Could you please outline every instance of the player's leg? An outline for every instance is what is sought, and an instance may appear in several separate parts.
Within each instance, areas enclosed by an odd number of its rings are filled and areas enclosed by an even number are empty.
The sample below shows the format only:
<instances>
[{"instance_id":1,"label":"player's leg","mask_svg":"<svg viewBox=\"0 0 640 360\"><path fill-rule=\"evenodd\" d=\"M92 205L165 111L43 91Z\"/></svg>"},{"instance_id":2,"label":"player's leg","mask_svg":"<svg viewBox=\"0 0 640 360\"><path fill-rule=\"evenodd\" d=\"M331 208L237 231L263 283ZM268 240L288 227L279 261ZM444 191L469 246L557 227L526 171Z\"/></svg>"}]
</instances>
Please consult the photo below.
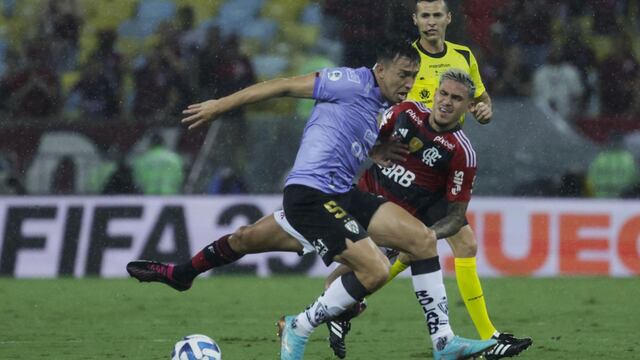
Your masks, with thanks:
<instances>
[{"instance_id":1,"label":"player's leg","mask_svg":"<svg viewBox=\"0 0 640 360\"><path fill-rule=\"evenodd\" d=\"M346 338L351 328L351 319L361 314L367 307L366 299L363 299L344 311L341 315L327 322L328 333L329 335L327 339L330 347L338 358L342 359L346 357ZM351 271L351 269L345 265L341 264L333 270L325 280L325 289L329 287L337 278Z\"/></svg>"},{"instance_id":2,"label":"player's leg","mask_svg":"<svg viewBox=\"0 0 640 360\"><path fill-rule=\"evenodd\" d=\"M385 257L382 262L377 246L368 238L354 242L347 240L347 249L334 259L346 265L352 270L336 278L316 301L304 311L295 316L287 316L282 318L278 325L279 333L282 337L281 346L281 360L301 359L304 352L305 345L310 335L318 326L339 316L348 309L379 288L384 284L387 278L389 263Z\"/></svg>"},{"instance_id":3,"label":"player's leg","mask_svg":"<svg viewBox=\"0 0 640 360\"><path fill-rule=\"evenodd\" d=\"M497 342L493 340L477 341L464 339L454 335L449 323L447 298L434 235L424 224L396 204L388 202L380 207L371 220L368 230L377 245L388 247L401 251L407 254L410 261L413 287L419 304L423 310L434 348L434 357L438 359L459 358L455 356L474 356L492 347Z\"/></svg>"},{"instance_id":4,"label":"player's leg","mask_svg":"<svg viewBox=\"0 0 640 360\"><path fill-rule=\"evenodd\" d=\"M445 197L430 206L426 214L421 214L420 219L425 225L430 226L447 215L448 209L448 203ZM393 264L390 271L389 281L393 280L398 275L409 267L410 261L408 254L404 253L401 253Z\"/></svg>"},{"instance_id":5,"label":"player's leg","mask_svg":"<svg viewBox=\"0 0 640 360\"><path fill-rule=\"evenodd\" d=\"M351 194L329 195L304 186L290 186L285 189L283 202L288 222L306 239L311 242L326 264L336 261L345 265L352 270L337 277L319 297L306 310L295 316L284 317L279 323L279 332L282 336L281 345L281 359L301 359L309 336L318 326L338 316L347 309L384 284L388 276L389 263L370 238L365 228L346 210L351 201Z\"/></svg>"},{"instance_id":6,"label":"player's leg","mask_svg":"<svg viewBox=\"0 0 640 360\"><path fill-rule=\"evenodd\" d=\"M196 254L187 262L176 265L153 261L139 260L131 262L127 265L127 270L132 277L144 282L162 282L180 291L188 290L196 276L211 269L227 265L236 261L246 254L273 251L282 251L301 252L304 248L298 241L282 229L276 221L273 215L267 215L253 224L241 227L232 234L225 235L209 244Z\"/></svg>"},{"instance_id":7,"label":"player's leg","mask_svg":"<svg viewBox=\"0 0 640 360\"><path fill-rule=\"evenodd\" d=\"M392 281L392 280L409 267L410 261L408 254L404 253L401 252L395 260L391 267L388 282Z\"/></svg>"},{"instance_id":8,"label":"player's leg","mask_svg":"<svg viewBox=\"0 0 640 360\"><path fill-rule=\"evenodd\" d=\"M476 267L476 259L477 245L470 226L466 224L459 232L447 239L455 258L455 266L456 278L459 290L463 300L477 331L481 338L486 339L490 338L497 331L489 318L483 293Z\"/></svg>"},{"instance_id":9,"label":"player's leg","mask_svg":"<svg viewBox=\"0 0 640 360\"><path fill-rule=\"evenodd\" d=\"M517 338L510 334L497 332L489 317L481 284L477 271L476 264L477 243L473 231L469 225L465 225L459 232L447 239L455 258L455 267L457 284L462 298L473 322L481 338L486 339L494 338L499 344L484 355L489 359L497 359L516 355L528 348L532 343L531 338Z\"/></svg>"}]
</instances>

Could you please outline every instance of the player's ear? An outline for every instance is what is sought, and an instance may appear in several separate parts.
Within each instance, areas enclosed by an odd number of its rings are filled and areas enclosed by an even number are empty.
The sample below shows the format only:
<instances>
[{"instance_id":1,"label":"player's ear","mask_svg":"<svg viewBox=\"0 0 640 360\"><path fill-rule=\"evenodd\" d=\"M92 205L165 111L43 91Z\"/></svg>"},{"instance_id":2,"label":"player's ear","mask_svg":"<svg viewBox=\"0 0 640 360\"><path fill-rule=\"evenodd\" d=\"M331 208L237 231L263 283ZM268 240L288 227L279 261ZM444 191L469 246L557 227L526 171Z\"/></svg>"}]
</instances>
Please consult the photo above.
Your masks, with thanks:
<instances>
[{"instance_id":1,"label":"player's ear","mask_svg":"<svg viewBox=\"0 0 640 360\"><path fill-rule=\"evenodd\" d=\"M415 12L412 15L413 22L414 26L417 26L417 16Z\"/></svg>"},{"instance_id":2,"label":"player's ear","mask_svg":"<svg viewBox=\"0 0 640 360\"><path fill-rule=\"evenodd\" d=\"M378 78L383 78L384 76L384 61L378 61L374 66L374 72Z\"/></svg>"},{"instance_id":3,"label":"player's ear","mask_svg":"<svg viewBox=\"0 0 640 360\"><path fill-rule=\"evenodd\" d=\"M451 23L452 19L452 17L451 12L448 12L446 17L447 17L446 23L447 23L448 26Z\"/></svg>"}]
</instances>

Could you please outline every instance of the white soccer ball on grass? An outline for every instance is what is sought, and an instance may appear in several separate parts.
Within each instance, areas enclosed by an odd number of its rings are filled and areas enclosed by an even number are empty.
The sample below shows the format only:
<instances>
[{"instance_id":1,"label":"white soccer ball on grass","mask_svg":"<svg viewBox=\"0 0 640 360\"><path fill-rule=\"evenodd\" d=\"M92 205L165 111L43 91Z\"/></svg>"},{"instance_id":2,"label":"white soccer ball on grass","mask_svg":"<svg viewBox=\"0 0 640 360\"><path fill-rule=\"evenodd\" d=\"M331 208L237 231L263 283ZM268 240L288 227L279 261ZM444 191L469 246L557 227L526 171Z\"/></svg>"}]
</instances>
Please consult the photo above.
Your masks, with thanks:
<instances>
[{"instance_id":1,"label":"white soccer ball on grass","mask_svg":"<svg viewBox=\"0 0 640 360\"><path fill-rule=\"evenodd\" d=\"M186 336L175 344L174 349L171 355L171 360L222 360L222 356L220 348L214 340L205 335L196 334Z\"/></svg>"}]
</instances>

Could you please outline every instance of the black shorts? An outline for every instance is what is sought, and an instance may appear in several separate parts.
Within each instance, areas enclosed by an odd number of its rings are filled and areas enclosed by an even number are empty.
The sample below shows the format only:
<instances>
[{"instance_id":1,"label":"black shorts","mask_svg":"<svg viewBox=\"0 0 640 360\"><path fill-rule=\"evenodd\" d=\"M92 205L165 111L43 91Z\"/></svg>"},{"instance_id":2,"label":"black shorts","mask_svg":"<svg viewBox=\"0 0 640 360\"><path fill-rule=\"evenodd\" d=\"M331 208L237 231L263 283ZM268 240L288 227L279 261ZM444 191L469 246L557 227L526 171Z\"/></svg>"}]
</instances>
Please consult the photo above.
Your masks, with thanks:
<instances>
[{"instance_id":1,"label":"black shorts","mask_svg":"<svg viewBox=\"0 0 640 360\"><path fill-rule=\"evenodd\" d=\"M374 213L387 200L354 188L344 194L327 194L315 189L301 185L289 185L284 189L283 202L283 209L287 219L291 226L313 245L326 265L330 264L335 256L341 254L346 248L345 238L355 242L369 236L366 230Z\"/></svg>"},{"instance_id":2,"label":"black shorts","mask_svg":"<svg viewBox=\"0 0 640 360\"><path fill-rule=\"evenodd\" d=\"M425 214L424 212L416 215L416 217L429 227L446 216L448 209L448 200L444 196L434 204L428 208ZM464 225L469 224L465 216L465 218Z\"/></svg>"}]
</instances>

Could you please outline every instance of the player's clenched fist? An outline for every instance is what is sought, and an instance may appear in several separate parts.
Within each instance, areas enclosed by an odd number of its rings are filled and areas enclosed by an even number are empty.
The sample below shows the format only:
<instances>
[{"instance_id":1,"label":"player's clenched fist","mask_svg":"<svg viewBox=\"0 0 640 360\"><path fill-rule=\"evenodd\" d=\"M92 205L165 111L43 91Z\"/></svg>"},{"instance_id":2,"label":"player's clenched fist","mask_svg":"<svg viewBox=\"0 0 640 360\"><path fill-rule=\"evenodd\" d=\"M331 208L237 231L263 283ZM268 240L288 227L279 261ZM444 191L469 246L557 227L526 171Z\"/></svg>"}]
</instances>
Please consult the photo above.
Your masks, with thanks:
<instances>
[{"instance_id":1,"label":"player's clenched fist","mask_svg":"<svg viewBox=\"0 0 640 360\"><path fill-rule=\"evenodd\" d=\"M483 102L479 102L474 105L471 112L477 121L482 124L486 124L490 122L493 114L491 106Z\"/></svg>"}]
</instances>

